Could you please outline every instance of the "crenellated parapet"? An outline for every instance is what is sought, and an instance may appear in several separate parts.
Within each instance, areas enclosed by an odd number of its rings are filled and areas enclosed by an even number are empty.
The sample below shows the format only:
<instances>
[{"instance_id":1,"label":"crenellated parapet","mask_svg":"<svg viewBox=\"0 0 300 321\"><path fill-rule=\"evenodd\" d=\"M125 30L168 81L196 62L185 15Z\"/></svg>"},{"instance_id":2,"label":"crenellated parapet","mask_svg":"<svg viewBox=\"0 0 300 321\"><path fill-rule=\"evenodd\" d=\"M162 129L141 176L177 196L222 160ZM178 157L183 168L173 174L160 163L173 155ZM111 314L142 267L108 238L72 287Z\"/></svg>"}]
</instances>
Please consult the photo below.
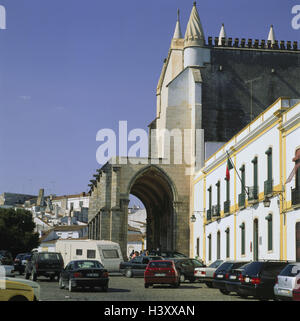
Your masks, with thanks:
<instances>
[{"instance_id":1,"label":"crenellated parapet","mask_svg":"<svg viewBox=\"0 0 300 321\"><path fill-rule=\"evenodd\" d=\"M255 39L247 38L249 39L243 38L228 38L222 37L220 42L220 37L214 37L214 38L210 36L205 47L210 48L223 47L228 48L245 49L274 50L281 51L285 50L290 51L300 51L300 49L298 45L298 41L287 41L281 40L280 43L277 39L273 42L270 40L263 40Z\"/></svg>"}]
</instances>

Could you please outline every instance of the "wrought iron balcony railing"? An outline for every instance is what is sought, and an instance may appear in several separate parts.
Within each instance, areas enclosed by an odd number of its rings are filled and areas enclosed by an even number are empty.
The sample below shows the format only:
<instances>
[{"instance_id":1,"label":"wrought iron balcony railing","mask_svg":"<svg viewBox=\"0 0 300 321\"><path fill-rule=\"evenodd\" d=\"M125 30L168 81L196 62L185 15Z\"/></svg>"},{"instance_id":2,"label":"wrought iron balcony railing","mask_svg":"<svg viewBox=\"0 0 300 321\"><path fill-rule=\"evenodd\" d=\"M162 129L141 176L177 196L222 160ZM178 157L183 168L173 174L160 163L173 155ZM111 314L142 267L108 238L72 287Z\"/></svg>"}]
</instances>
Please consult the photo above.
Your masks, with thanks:
<instances>
[{"instance_id":1,"label":"wrought iron balcony railing","mask_svg":"<svg viewBox=\"0 0 300 321\"><path fill-rule=\"evenodd\" d=\"M224 213L226 214L230 213L230 200L226 201L224 203Z\"/></svg>"},{"instance_id":2,"label":"wrought iron balcony railing","mask_svg":"<svg viewBox=\"0 0 300 321\"><path fill-rule=\"evenodd\" d=\"M300 205L300 188L294 188L296 189L292 189L291 192L292 205Z\"/></svg>"},{"instance_id":3,"label":"wrought iron balcony railing","mask_svg":"<svg viewBox=\"0 0 300 321\"><path fill-rule=\"evenodd\" d=\"M258 200L258 188L257 186L253 186L249 188L248 193L248 201L251 202L256 202L254 201Z\"/></svg>"},{"instance_id":4,"label":"wrought iron balcony railing","mask_svg":"<svg viewBox=\"0 0 300 321\"><path fill-rule=\"evenodd\" d=\"M273 190L273 178L272 180L268 180L264 182L264 195L266 196L272 194Z\"/></svg>"},{"instance_id":5,"label":"wrought iron balcony railing","mask_svg":"<svg viewBox=\"0 0 300 321\"><path fill-rule=\"evenodd\" d=\"M212 214L211 209L208 209L207 212L207 216L206 214L207 221L210 221L212 216Z\"/></svg>"},{"instance_id":6,"label":"wrought iron balcony railing","mask_svg":"<svg viewBox=\"0 0 300 321\"><path fill-rule=\"evenodd\" d=\"M246 196L245 198L245 193L242 193L238 195L238 206L241 207L245 207L245 200Z\"/></svg>"}]
</instances>

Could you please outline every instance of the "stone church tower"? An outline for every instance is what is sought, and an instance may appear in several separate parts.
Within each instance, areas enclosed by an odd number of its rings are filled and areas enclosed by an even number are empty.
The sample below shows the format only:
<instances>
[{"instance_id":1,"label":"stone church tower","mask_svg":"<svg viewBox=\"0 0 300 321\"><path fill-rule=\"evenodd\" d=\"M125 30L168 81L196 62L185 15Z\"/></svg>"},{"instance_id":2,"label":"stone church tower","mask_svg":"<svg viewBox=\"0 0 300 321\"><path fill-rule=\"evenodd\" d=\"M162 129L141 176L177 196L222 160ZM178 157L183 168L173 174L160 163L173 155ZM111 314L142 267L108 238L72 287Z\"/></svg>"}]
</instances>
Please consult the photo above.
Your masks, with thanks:
<instances>
[{"instance_id":1,"label":"stone church tower","mask_svg":"<svg viewBox=\"0 0 300 321\"><path fill-rule=\"evenodd\" d=\"M168 54L164 62L156 91L157 101L156 118L149 124L149 158L127 163L120 157L116 157L113 162L109 162L99 169L91 181L89 217L89 238L110 240L120 243L124 258L126 254L129 194L135 195L144 203L147 213L147 243L149 247L176 250L188 255L190 251L190 231L192 227L190 220L193 199L191 189L194 171L201 168L205 159L210 156L221 143L227 141L280 96L295 98L300 97L300 57L297 42L276 41L273 25L267 40L230 38L226 34L224 23L221 27L219 36L206 38L195 3L194 3L184 36L181 31L181 26L178 13L175 29Z\"/></svg>"}]
</instances>

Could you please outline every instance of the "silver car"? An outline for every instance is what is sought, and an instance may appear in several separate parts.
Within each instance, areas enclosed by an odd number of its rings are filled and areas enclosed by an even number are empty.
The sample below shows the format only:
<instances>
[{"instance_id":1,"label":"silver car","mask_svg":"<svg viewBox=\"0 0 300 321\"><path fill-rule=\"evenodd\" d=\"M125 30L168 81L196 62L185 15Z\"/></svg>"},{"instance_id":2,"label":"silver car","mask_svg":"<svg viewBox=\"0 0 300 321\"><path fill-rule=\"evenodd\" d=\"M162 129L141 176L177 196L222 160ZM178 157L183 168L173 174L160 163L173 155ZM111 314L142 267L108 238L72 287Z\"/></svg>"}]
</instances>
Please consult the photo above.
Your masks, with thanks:
<instances>
[{"instance_id":1,"label":"silver car","mask_svg":"<svg viewBox=\"0 0 300 321\"><path fill-rule=\"evenodd\" d=\"M300 262L296 262L294 263L288 264L280 273L277 277L277 281L274 287L274 292L275 296L277 299L286 300L293 300L293 291L295 294L295 290L299 291L300 287Z\"/></svg>"},{"instance_id":2,"label":"silver car","mask_svg":"<svg viewBox=\"0 0 300 321\"><path fill-rule=\"evenodd\" d=\"M216 260L208 266L207 267L203 267L195 268L194 273L195 278L201 282L205 283L207 286L211 288L212 287L213 275L216 270L224 261L222 260Z\"/></svg>"}]
</instances>

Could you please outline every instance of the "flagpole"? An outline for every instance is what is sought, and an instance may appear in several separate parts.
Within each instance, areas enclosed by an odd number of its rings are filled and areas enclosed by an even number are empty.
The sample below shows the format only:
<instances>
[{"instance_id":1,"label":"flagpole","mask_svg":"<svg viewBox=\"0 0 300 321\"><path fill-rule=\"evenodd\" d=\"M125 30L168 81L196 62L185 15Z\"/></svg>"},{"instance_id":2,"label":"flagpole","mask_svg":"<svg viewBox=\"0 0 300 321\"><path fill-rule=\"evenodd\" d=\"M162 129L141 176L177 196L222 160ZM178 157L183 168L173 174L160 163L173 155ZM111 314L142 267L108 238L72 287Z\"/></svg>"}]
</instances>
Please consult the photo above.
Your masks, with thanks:
<instances>
[{"instance_id":1,"label":"flagpole","mask_svg":"<svg viewBox=\"0 0 300 321\"><path fill-rule=\"evenodd\" d=\"M237 171L235 166L231 159L229 154L228 151L226 151L228 158L231 164L235 170L235 171L237 174L240 181L243 187L243 183L239 174L238 171ZM245 185L244 188L244 189L248 197L249 197L249 193Z\"/></svg>"}]
</instances>

